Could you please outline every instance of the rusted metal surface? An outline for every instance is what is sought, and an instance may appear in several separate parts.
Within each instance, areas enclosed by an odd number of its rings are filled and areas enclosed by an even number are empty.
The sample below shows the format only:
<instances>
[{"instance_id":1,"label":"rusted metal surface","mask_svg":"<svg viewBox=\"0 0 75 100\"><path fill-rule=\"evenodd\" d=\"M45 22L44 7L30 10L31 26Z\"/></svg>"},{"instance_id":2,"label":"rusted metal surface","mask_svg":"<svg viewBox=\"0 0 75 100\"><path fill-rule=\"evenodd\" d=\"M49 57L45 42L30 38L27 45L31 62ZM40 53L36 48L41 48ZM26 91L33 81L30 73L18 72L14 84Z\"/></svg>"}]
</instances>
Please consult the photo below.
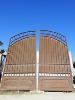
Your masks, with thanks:
<instances>
[{"instance_id":1,"label":"rusted metal surface","mask_svg":"<svg viewBox=\"0 0 75 100\"><path fill-rule=\"evenodd\" d=\"M40 37L40 55L39 62L40 60L39 65L39 71L41 74L41 76L39 78L39 88L40 90L49 91L72 91L72 78L70 64L68 52L67 45L66 39L63 44L62 40L63 41L60 37L61 41L60 41L58 36L51 37L53 36L48 33L47 35L46 31L43 35L43 32L41 32Z\"/></svg>"},{"instance_id":2,"label":"rusted metal surface","mask_svg":"<svg viewBox=\"0 0 75 100\"><path fill-rule=\"evenodd\" d=\"M38 84L39 90L48 91L72 91L72 78L71 69L68 52L67 46L67 42L65 36L62 35L58 33L52 31L42 30L40 32L39 52L39 65L38 63L39 69L39 73L37 79L38 77ZM19 34L12 37L11 37L9 45L8 52L6 60L6 64L4 68L2 80L1 87L8 90L35 90L36 82L37 84L35 77L36 79L36 54L37 50L36 49L37 45L36 40L36 36L35 31L27 31L29 32L24 32Z\"/></svg>"},{"instance_id":3,"label":"rusted metal surface","mask_svg":"<svg viewBox=\"0 0 75 100\"><path fill-rule=\"evenodd\" d=\"M28 90L34 90L35 88L35 73L36 57L36 50L35 52L36 46L36 40L35 33L33 32L28 32L26 33L22 33L15 36L10 39L10 43L9 45L8 52L6 60L6 64L4 69L4 73L2 79L2 88L10 89L13 90L11 89L23 90L21 89L25 90L23 89Z\"/></svg>"}]
</instances>

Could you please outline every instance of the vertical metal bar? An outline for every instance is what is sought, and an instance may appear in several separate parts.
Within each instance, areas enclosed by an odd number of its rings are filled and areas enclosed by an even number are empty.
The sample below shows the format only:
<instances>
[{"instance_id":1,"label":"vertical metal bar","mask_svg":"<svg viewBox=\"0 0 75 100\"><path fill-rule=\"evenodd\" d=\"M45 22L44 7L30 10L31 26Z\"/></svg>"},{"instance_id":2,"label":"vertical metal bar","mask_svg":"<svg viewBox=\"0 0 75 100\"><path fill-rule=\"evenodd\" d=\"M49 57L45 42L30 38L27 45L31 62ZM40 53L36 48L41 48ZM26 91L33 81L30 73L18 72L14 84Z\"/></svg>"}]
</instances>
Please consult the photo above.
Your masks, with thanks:
<instances>
[{"instance_id":1,"label":"vertical metal bar","mask_svg":"<svg viewBox=\"0 0 75 100\"><path fill-rule=\"evenodd\" d=\"M55 53L56 51L56 61L57 67L56 72L58 77L58 70L60 70L60 66L61 65L58 65L58 61L60 61L59 58L60 60L60 48L57 46L59 46L59 42L56 40L55 46L56 50ZM56 65L55 66L56 68ZM60 64L60 62L59 63Z\"/></svg>"},{"instance_id":2,"label":"vertical metal bar","mask_svg":"<svg viewBox=\"0 0 75 100\"><path fill-rule=\"evenodd\" d=\"M56 73L56 66L57 68L56 64L56 60L57 54L55 53L56 49L56 41L54 41L54 61L55 61L53 65L54 69L54 73Z\"/></svg>"},{"instance_id":3,"label":"vertical metal bar","mask_svg":"<svg viewBox=\"0 0 75 100\"><path fill-rule=\"evenodd\" d=\"M48 37L46 37L46 48L45 46L46 50L46 63L45 70L45 74L47 73L48 61L48 54L47 56L48 52ZM45 76L46 76L47 75L45 75Z\"/></svg>"},{"instance_id":4,"label":"vertical metal bar","mask_svg":"<svg viewBox=\"0 0 75 100\"><path fill-rule=\"evenodd\" d=\"M52 63L51 70L52 75L53 73L53 38L50 39L52 39L51 42L51 50L52 48L51 55L52 53L51 58L51 65Z\"/></svg>"},{"instance_id":5,"label":"vertical metal bar","mask_svg":"<svg viewBox=\"0 0 75 100\"><path fill-rule=\"evenodd\" d=\"M33 73L34 64L33 59L34 61L34 55L32 57L32 51L34 53L34 46L33 42L34 38L32 36L31 41L31 47L33 47L30 54L31 55L30 60L31 58L32 70L32 77L33 75L34 71Z\"/></svg>"},{"instance_id":6,"label":"vertical metal bar","mask_svg":"<svg viewBox=\"0 0 75 100\"><path fill-rule=\"evenodd\" d=\"M24 68L25 66L24 70L25 68L24 75L27 74L27 70L26 61L26 48L27 50L26 45L26 37L24 40L24 55L23 60L24 58L24 66L25 64Z\"/></svg>"},{"instance_id":7,"label":"vertical metal bar","mask_svg":"<svg viewBox=\"0 0 75 100\"><path fill-rule=\"evenodd\" d=\"M45 36L44 38L44 45L43 43L44 47L44 77L45 75L45 69L46 63L45 65L46 59L45 52L46 48L45 45L46 47L45 42ZM43 57L42 56L42 58L43 58Z\"/></svg>"},{"instance_id":8,"label":"vertical metal bar","mask_svg":"<svg viewBox=\"0 0 75 100\"><path fill-rule=\"evenodd\" d=\"M55 47L55 42L53 38L53 65L52 63L53 67L53 73L54 75L54 70L55 58L55 50L54 45Z\"/></svg>"},{"instance_id":9,"label":"vertical metal bar","mask_svg":"<svg viewBox=\"0 0 75 100\"><path fill-rule=\"evenodd\" d=\"M46 76L47 64L47 52L46 52L48 48L46 47L48 47L47 44L48 46L47 41L47 37L45 37L45 76Z\"/></svg>"},{"instance_id":10,"label":"vertical metal bar","mask_svg":"<svg viewBox=\"0 0 75 100\"><path fill-rule=\"evenodd\" d=\"M49 42L48 40L49 44L49 75L50 77L50 73L51 61L51 48L50 50L51 43L50 45L51 41L51 38L49 36Z\"/></svg>"},{"instance_id":11,"label":"vertical metal bar","mask_svg":"<svg viewBox=\"0 0 75 100\"><path fill-rule=\"evenodd\" d=\"M28 63L27 65L28 57L28 38L26 38L26 60L27 72L27 77L28 75Z\"/></svg>"},{"instance_id":12,"label":"vertical metal bar","mask_svg":"<svg viewBox=\"0 0 75 100\"><path fill-rule=\"evenodd\" d=\"M66 75L66 66L67 68L66 63L67 65L66 59L67 57L65 49L66 50L65 45L64 44L63 49L63 54L64 58L63 61L64 65L65 77Z\"/></svg>"},{"instance_id":13,"label":"vertical metal bar","mask_svg":"<svg viewBox=\"0 0 75 100\"><path fill-rule=\"evenodd\" d=\"M66 49L66 48L64 48L66 46L62 45L62 52L63 52L62 59L63 59L63 62L62 63L63 65L62 66L63 66L63 73L67 74L65 72L66 69L65 69L66 67L65 67L66 65L64 64L64 59L65 59L65 57L68 57L65 55L65 53L64 53L64 49ZM67 64L67 63L66 64Z\"/></svg>"},{"instance_id":14,"label":"vertical metal bar","mask_svg":"<svg viewBox=\"0 0 75 100\"><path fill-rule=\"evenodd\" d=\"M32 46L33 48L32 47L33 55L31 51L31 60L32 64L33 64L37 63L35 62L34 61L35 58L34 58L36 54L35 51L35 37L33 37L32 42L31 48ZM35 71L34 68L35 70L35 65L33 65L32 68L32 76L35 72Z\"/></svg>"},{"instance_id":15,"label":"vertical metal bar","mask_svg":"<svg viewBox=\"0 0 75 100\"><path fill-rule=\"evenodd\" d=\"M59 53L58 51L59 57L58 63L59 65L59 70L61 72L59 72L61 76L62 70L62 57L61 59L62 55L63 52L61 50L61 45L62 45L58 40L58 47ZM60 78L61 78L61 77L60 76Z\"/></svg>"},{"instance_id":16,"label":"vertical metal bar","mask_svg":"<svg viewBox=\"0 0 75 100\"><path fill-rule=\"evenodd\" d=\"M50 50L51 48L51 52L50 55L51 53L50 58L50 75L52 72L52 38L50 38L50 45L51 47Z\"/></svg>"},{"instance_id":17,"label":"vertical metal bar","mask_svg":"<svg viewBox=\"0 0 75 100\"><path fill-rule=\"evenodd\" d=\"M15 65L16 56L15 55L16 52L15 45L16 47L15 43L13 47L14 51L12 55L13 59L13 64ZM13 66L13 67L15 71L14 71L16 74L16 68L15 67L17 66Z\"/></svg>"},{"instance_id":18,"label":"vertical metal bar","mask_svg":"<svg viewBox=\"0 0 75 100\"><path fill-rule=\"evenodd\" d=\"M31 50L32 50L31 45L32 44L32 37L29 37L29 43L30 43L30 45L29 45L29 62L28 63L29 64L30 72L32 75ZM31 42L31 43L30 42Z\"/></svg>"},{"instance_id":19,"label":"vertical metal bar","mask_svg":"<svg viewBox=\"0 0 75 100\"><path fill-rule=\"evenodd\" d=\"M43 58L42 60L42 55L45 55L43 54L44 50L44 46L42 42L44 42L44 40L42 36L40 36L40 61L41 59L40 63L41 71L43 74L44 66L43 68L44 60ZM43 45L43 51L42 50L41 46L42 48ZM41 45L41 44L42 44L42 45Z\"/></svg>"},{"instance_id":20,"label":"vertical metal bar","mask_svg":"<svg viewBox=\"0 0 75 100\"><path fill-rule=\"evenodd\" d=\"M47 40L48 45L47 54L47 60L48 64L47 68L47 72L49 75L49 54L50 56L49 47L49 36Z\"/></svg>"},{"instance_id":21,"label":"vertical metal bar","mask_svg":"<svg viewBox=\"0 0 75 100\"><path fill-rule=\"evenodd\" d=\"M29 47L28 49L29 45L29 36L27 39L27 50L28 48L27 53L28 51L27 56L27 61L28 73L28 77L29 75L29 68L28 64L29 60Z\"/></svg>"},{"instance_id":22,"label":"vertical metal bar","mask_svg":"<svg viewBox=\"0 0 75 100\"><path fill-rule=\"evenodd\" d=\"M39 39L40 37L39 41L40 41L39 47L38 51L39 49L39 56L40 54L39 59L39 65L40 69L39 67L39 72L42 73L42 67L41 66L42 62L41 55L42 55L41 48L41 34L40 36Z\"/></svg>"},{"instance_id":23,"label":"vertical metal bar","mask_svg":"<svg viewBox=\"0 0 75 100\"><path fill-rule=\"evenodd\" d=\"M28 45L27 43L28 53L27 59L28 57L27 61L28 71L28 77L30 73L30 70L29 61L30 63L29 59L30 61L29 56L30 52L29 48L30 42L29 44L30 39L30 35L27 39Z\"/></svg>"},{"instance_id":24,"label":"vertical metal bar","mask_svg":"<svg viewBox=\"0 0 75 100\"><path fill-rule=\"evenodd\" d=\"M55 58L55 63L54 67L54 71L57 75L58 64L57 66L57 59L58 55L56 54L58 54L57 49L57 41L55 41L55 47L54 52L55 56L54 54Z\"/></svg>"},{"instance_id":25,"label":"vertical metal bar","mask_svg":"<svg viewBox=\"0 0 75 100\"><path fill-rule=\"evenodd\" d=\"M22 57L22 67L21 65L22 69L21 72L23 75L23 66L24 68L23 64L24 64L23 60L23 56L24 48L23 44L23 40L22 38L22 43L21 47L22 47L21 51Z\"/></svg>"}]
</instances>

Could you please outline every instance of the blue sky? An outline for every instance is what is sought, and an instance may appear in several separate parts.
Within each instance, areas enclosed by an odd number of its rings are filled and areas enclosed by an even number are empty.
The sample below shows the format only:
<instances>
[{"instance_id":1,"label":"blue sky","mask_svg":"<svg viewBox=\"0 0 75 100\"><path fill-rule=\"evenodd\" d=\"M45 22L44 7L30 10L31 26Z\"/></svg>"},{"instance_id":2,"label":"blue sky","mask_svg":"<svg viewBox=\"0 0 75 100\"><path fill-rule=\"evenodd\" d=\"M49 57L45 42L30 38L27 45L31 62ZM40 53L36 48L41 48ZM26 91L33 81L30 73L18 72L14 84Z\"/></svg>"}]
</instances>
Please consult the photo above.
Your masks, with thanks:
<instances>
[{"instance_id":1,"label":"blue sky","mask_svg":"<svg viewBox=\"0 0 75 100\"><path fill-rule=\"evenodd\" d=\"M10 37L16 34L17 33L26 31L31 30L37 30L35 31L42 29L46 29L51 30L62 33L64 35L67 37L68 45L69 50L72 52L73 59L75 60L75 0L0 0L0 40L3 41L4 45L1 47L0 48L4 48L6 51L7 49Z\"/></svg>"}]
</instances>

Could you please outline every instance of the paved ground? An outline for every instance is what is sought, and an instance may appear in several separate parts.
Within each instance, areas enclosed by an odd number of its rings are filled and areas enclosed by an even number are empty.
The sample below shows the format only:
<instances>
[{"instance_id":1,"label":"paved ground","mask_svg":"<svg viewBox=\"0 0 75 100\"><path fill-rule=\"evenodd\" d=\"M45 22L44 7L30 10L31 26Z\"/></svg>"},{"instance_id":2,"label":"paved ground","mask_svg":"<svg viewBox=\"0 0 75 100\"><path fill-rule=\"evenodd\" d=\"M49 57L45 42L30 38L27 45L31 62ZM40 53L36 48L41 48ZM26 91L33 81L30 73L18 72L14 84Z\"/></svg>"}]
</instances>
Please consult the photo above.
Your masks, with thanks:
<instances>
[{"instance_id":1,"label":"paved ground","mask_svg":"<svg viewBox=\"0 0 75 100\"><path fill-rule=\"evenodd\" d=\"M75 92L71 93L67 93L57 92L51 92L41 93L35 94L37 93L23 93L25 92L21 93L17 93L7 92L8 93L3 93L1 94L0 92L0 100L75 100Z\"/></svg>"}]
</instances>

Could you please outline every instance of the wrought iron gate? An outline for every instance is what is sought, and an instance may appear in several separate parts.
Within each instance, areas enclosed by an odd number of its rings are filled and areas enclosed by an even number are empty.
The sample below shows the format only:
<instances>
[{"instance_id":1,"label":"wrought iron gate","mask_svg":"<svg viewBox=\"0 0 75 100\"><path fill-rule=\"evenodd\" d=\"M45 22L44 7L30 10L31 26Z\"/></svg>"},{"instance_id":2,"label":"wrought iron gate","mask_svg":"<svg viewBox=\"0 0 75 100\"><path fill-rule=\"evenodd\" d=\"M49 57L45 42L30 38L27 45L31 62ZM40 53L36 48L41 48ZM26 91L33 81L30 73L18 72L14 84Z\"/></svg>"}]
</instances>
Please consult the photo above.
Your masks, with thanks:
<instances>
[{"instance_id":1,"label":"wrought iron gate","mask_svg":"<svg viewBox=\"0 0 75 100\"><path fill-rule=\"evenodd\" d=\"M35 70L36 66L35 68L36 64L36 35L34 31L29 31L27 32L21 33L12 37L11 37L9 46L8 51L6 62L6 64L4 68L4 71L2 81L2 88L10 90L35 90Z\"/></svg>"},{"instance_id":2,"label":"wrought iron gate","mask_svg":"<svg viewBox=\"0 0 75 100\"><path fill-rule=\"evenodd\" d=\"M62 35L58 33L52 31L42 30L41 29L39 36L40 34L39 50L37 54L36 46L37 48L36 36L36 32L34 31L30 31L18 34L12 37L11 37L9 45L7 57L6 62L6 64L4 68L4 74L3 72L2 82L1 84L2 88L6 89L7 90L35 90L52 91L72 91L72 80L70 64L68 52L66 38Z\"/></svg>"},{"instance_id":3,"label":"wrought iron gate","mask_svg":"<svg viewBox=\"0 0 75 100\"><path fill-rule=\"evenodd\" d=\"M39 58L39 73L40 71L39 76L39 90L50 91L72 91L72 78L70 64L68 52L66 38L62 35L58 33L50 31L44 30L43 32L43 29L40 33L40 43Z\"/></svg>"}]
</instances>

